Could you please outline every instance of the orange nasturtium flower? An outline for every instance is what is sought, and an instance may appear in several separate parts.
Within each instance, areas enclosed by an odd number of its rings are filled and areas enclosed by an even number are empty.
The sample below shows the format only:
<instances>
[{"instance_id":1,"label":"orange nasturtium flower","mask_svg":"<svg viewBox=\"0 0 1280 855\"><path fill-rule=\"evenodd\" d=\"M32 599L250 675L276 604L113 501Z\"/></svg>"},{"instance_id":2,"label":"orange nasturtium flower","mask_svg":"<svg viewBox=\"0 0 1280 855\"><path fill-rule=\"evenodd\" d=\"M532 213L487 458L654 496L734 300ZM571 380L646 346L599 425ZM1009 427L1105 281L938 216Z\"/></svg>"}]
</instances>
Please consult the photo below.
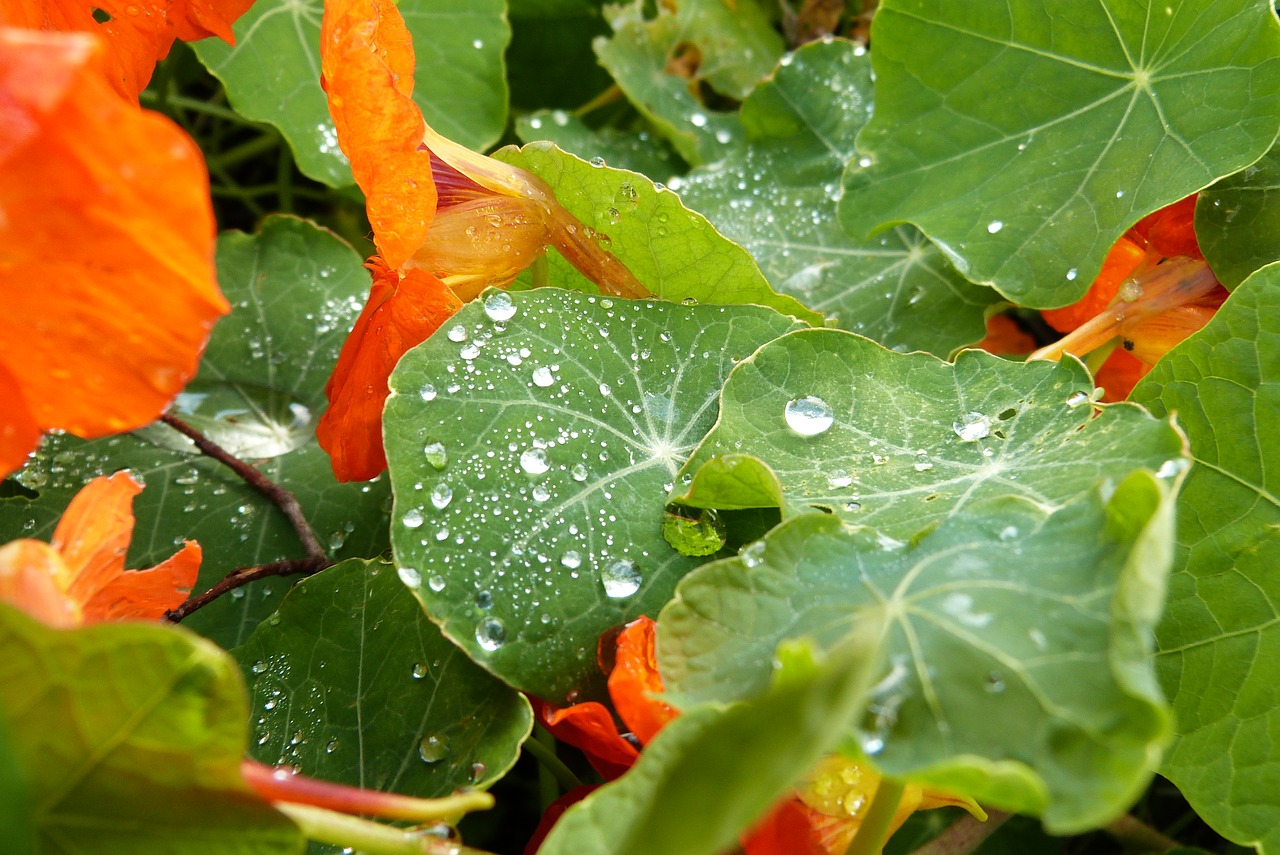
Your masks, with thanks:
<instances>
[{"instance_id":1,"label":"orange nasturtium flower","mask_svg":"<svg viewBox=\"0 0 1280 855\"><path fill-rule=\"evenodd\" d=\"M375 279L371 296L345 345L327 389L330 405L316 429L320 444L330 455L337 478L350 481L373 478L386 467L381 432L381 414L391 370L406 351L424 340L466 301L488 286L505 287L551 245L609 294L634 297L648 294L627 269L598 243L598 236L561 206L547 184L529 172L474 153L431 130L412 97L414 54L410 35L393 0L327 0L321 32L322 78L340 144L367 199L367 210L379 256L369 261Z\"/></svg>"},{"instance_id":2,"label":"orange nasturtium flower","mask_svg":"<svg viewBox=\"0 0 1280 855\"><path fill-rule=\"evenodd\" d=\"M156 63L165 57L176 39L191 41L217 36L234 45L231 24L252 5L252 0L76 0L6 0L0 14L0 24L31 29L99 34L104 37L105 47L100 73L121 96L134 103L151 78Z\"/></svg>"},{"instance_id":3,"label":"orange nasturtium flower","mask_svg":"<svg viewBox=\"0 0 1280 855\"><path fill-rule=\"evenodd\" d=\"M0 547L0 600L8 601L51 626L65 629L83 624L128 619L158 619L185 599L196 580L203 552L197 543L188 540L177 554L149 570L126 571L125 554L134 532L133 499L143 488L125 471L109 476L101 476L89 482L71 501L55 530L51 544L25 538Z\"/></svg>"},{"instance_id":4,"label":"orange nasturtium flower","mask_svg":"<svg viewBox=\"0 0 1280 855\"><path fill-rule=\"evenodd\" d=\"M609 694L620 720L630 730L626 736L619 734L610 710L601 703L587 702L558 709L534 698L535 718L557 738L582 750L593 767L608 781L623 775L639 757L638 745L645 745L679 712L655 697L664 689L655 658L655 622L643 616L628 624L616 638L616 656L608 681ZM790 795L780 800L762 820L742 837L741 844L747 855L842 855L856 834L881 778L877 774L854 761L834 755L823 758ZM890 829L894 832L914 811L947 806L962 806L982 820L987 816L973 800L907 784ZM589 795L594 787L576 787L550 806L524 853L533 855L559 816L573 804ZM605 657L608 636L602 640L601 660Z\"/></svg>"},{"instance_id":5,"label":"orange nasturtium flower","mask_svg":"<svg viewBox=\"0 0 1280 855\"><path fill-rule=\"evenodd\" d=\"M20 467L44 430L61 429L88 439L151 423L193 376L212 325L230 309L216 286L213 267L214 223L204 163L195 143L170 120L123 102L102 77L102 41L91 34L43 32L0 27L0 402L0 477Z\"/></svg>"}]
</instances>

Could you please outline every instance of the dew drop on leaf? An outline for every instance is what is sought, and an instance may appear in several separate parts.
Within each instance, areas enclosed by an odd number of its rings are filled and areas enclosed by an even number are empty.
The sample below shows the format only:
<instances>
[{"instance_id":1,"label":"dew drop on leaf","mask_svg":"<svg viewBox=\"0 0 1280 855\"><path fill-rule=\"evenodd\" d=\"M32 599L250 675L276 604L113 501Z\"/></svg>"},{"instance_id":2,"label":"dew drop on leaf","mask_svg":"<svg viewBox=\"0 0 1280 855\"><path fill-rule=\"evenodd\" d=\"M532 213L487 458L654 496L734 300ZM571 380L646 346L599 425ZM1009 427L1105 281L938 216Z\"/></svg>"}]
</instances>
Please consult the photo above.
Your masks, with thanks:
<instances>
[{"instance_id":1,"label":"dew drop on leaf","mask_svg":"<svg viewBox=\"0 0 1280 855\"><path fill-rule=\"evenodd\" d=\"M410 567L400 567L397 572L400 579L406 586L413 587L418 587L421 583L421 576L418 570Z\"/></svg>"},{"instance_id":2,"label":"dew drop on leaf","mask_svg":"<svg viewBox=\"0 0 1280 855\"><path fill-rule=\"evenodd\" d=\"M411 529L420 527L424 523L424 518L420 509L415 508L411 508L402 515L402 524L406 527Z\"/></svg>"},{"instance_id":3,"label":"dew drop on leaf","mask_svg":"<svg viewBox=\"0 0 1280 855\"><path fill-rule=\"evenodd\" d=\"M463 325L459 324L450 328L447 333L447 338L451 341L458 343L466 341L468 336L467 331Z\"/></svg>"},{"instance_id":4,"label":"dew drop on leaf","mask_svg":"<svg viewBox=\"0 0 1280 855\"><path fill-rule=\"evenodd\" d=\"M262 660L257 660L252 665L250 669L253 674L261 674L267 670L267 664Z\"/></svg>"},{"instance_id":5,"label":"dew drop on leaf","mask_svg":"<svg viewBox=\"0 0 1280 855\"><path fill-rule=\"evenodd\" d=\"M565 567L571 569L575 569L581 566L582 560L580 553L574 550L568 550L561 558L560 563Z\"/></svg>"},{"instance_id":6,"label":"dew drop on leaf","mask_svg":"<svg viewBox=\"0 0 1280 855\"><path fill-rule=\"evenodd\" d=\"M641 573L635 563L629 559L621 559L610 564L601 570L600 577L606 596L616 599L630 597L638 591L643 580Z\"/></svg>"},{"instance_id":7,"label":"dew drop on leaf","mask_svg":"<svg viewBox=\"0 0 1280 855\"><path fill-rule=\"evenodd\" d=\"M789 401L784 408L784 417L789 429L801 436L815 436L823 433L829 429L833 422L832 410L826 402L814 396L808 396Z\"/></svg>"},{"instance_id":8,"label":"dew drop on leaf","mask_svg":"<svg viewBox=\"0 0 1280 855\"><path fill-rule=\"evenodd\" d=\"M766 548L766 543L762 540L758 540L748 545L741 550L739 556L744 566L750 569L759 566L764 560L764 556Z\"/></svg>"},{"instance_id":9,"label":"dew drop on leaf","mask_svg":"<svg viewBox=\"0 0 1280 855\"><path fill-rule=\"evenodd\" d=\"M540 366L533 371L532 375L532 379L535 385L542 388L551 386L554 382L554 377L551 370L545 366Z\"/></svg>"},{"instance_id":10,"label":"dew drop on leaf","mask_svg":"<svg viewBox=\"0 0 1280 855\"><path fill-rule=\"evenodd\" d=\"M445 509L450 503L453 497L453 491L447 483L439 483L432 491L430 495L430 501L435 508L441 510Z\"/></svg>"},{"instance_id":11,"label":"dew drop on leaf","mask_svg":"<svg viewBox=\"0 0 1280 855\"><path fill-rule=\"evenodd\" d=\"M491 652L499 649L506 642L506 626L500 618L490 616L483 619L477 624L475 632L476 643L484 650Z\"/></svg>"},{"instance_id":12,"label":"dew drop on leaf","mask_svg":"<svg viewBox=\"0 0 1280 855\"><path fill-rule=\"evenodd\" d=\"M516 313L516 308L512 298L506 291L498 291L487 296L484 301L484 312L492 320L499 322L504 322L511 319Z\"/></svg>"},{"instance_id":13,"label":"dew drop on leaf","mask_svg":"<svg viewBox=\"0 0 1280 855\"><path fill-rule=\"evenodd\" d=\"M547 458L545 450L538 448L526 449L521 455L520 460L520 466L526 473L535 475L542 474L548 471L550 467Z\"/></svg>"},{"instance_id":14,"label":"dew drop on leaf","mask_svg":"<svg viewBox=\"0 0 1280 855\"><path fill-rule=\"evenodd\" d=\"M422 679L427 675L428 671L427 666L421 663L415 663L412 667L411 674L414 679Z\"/></svg>"},{"instance_id":15,"label":"dew drop on leaf","mask_svg":"<svg viewBox=\"0 0 1280 855\"><path fill-rule=\"evenodd\" d=\"M711 555L723 547L726 541L726 528L717 511L710 509L698 510L677 505L668 505L663 517L662 533L668 544L682 555L694 557Z\"/></svg>"},{"instance_id":16,"label":"dew drop on leaf","mask_svg":"<svg viewBox=\"0 0 1280 855\"><path fill-rule=\"evenodd\" d=\"M424 454L428 463L438 471L443 470L448 465L448 454L444 445L439 442L434 442L427 444L424 448Z\"/></svg>"},{"instance_id":17,"label":"dew drop on leaf","mask_svg":"<svg viewBox=\"0 0 1280 855\"><path fill-rule=\"evenodd\" d=\"M438 574L434 574L428 580L428 587L435 592L439 592L444 589L446 583L443 577Z\"/></svg>"},{"instance_id":18,"label":"dew drop on leaf","mask_svg":"<svg viewBox=\"0 0 1280 855\"><path fill-rule=\"evenodd\" d=\"M583 482L587 480L588 472L584 464L578 463L573 466L571 470L571 476L575 482Z\"/></svg>"},{"instance_id":19,"label":"dew drop on leaf","mask_svg":"<svg viewBox=\"0 0 1280 855\"><path fill-rule=\"evenodd\" d=\"M973 442L988 436L991 431L991 422L989 417L981 413L975 412L969 412L953 423L953 429L955 433L962 441Z\"/></svg>"},{"instance_id":20,"label":"dew drop on leaf","mask_svg":"<svg viewBox=\"0 0 1280 855\"><path fill-rule=\"evenodd\" d=\"M443 737L436 735L431 735L422 738L419 743L418 754L424 763L431 764L438 762L446 757L449 752L447 741Z\"/></svg>"}]
</instances>

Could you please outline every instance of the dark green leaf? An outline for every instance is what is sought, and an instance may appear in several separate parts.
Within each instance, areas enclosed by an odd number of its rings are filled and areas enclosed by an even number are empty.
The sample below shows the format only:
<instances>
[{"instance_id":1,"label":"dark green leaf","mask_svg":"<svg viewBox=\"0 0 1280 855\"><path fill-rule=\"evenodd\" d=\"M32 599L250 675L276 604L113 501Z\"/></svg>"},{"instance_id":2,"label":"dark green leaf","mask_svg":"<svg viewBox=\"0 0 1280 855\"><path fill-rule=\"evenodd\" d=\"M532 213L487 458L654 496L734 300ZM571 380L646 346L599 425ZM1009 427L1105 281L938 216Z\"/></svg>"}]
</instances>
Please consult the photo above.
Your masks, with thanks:
<instances>
[{"instance_id":1,"label":"dark green leaf","mask_svg":"<svg viewBox=\"0 0 1280 855\"><path fill-rule=\"evenodd\" d=\"M29 786L19 766L18 759L12 746L4 716L0 714L0 841L9 855L35 855L36 830L29 797Z\"/></svg>"},{"instance_id":2,"label":"dark green leaf","mask_svg":"<svg viewBox=\"0 0 1280 855\"><path fill-rule=\"evenodd\" d=\"M609 32L600 11L604 0L508 0L509 16L513 33L506 57L512 107L526 110L555 107L573 107L587 102L612 85L609 75L596 63L591 40Z\"/></svg>"},{"instance_id":3,"label":"dark green leaf","mask_svg":"<svg viewBox=\"0 0 1280 855\"><path fill-rule=\"evenodd\" d=\"M533 722L528 701L474 664L429 621L389 564L351 559L295 585L278 610L234 652L246 672L254 711L252 756L269 765L288 764L311 776L352 785L424 797L439 797L468 786L484 787L503 776L514 762Z\"/></svg>"},{"instance_id":4,"label":"dark green leaf","mask_svg":"<svg viewBox=\"0 0 1280 855\"><path fill-rule=\"evenodd\" d=\"M124 855L277 855L302 852L302 838L292 823L253 795L241 778L240 766L247 740L247 710L242 681L233 660L211 644L181 630L139 623L99 625L71 632L48 629L5 604L0 604L0 715L27 784L41 853Z\"/></svg>"},{"instance_id":5,"label":"dark green leaf","mask_svg":"<svg viewBox=\"0 0 1280 855\"><path fill-rule=\"evenodd\" d=\"M1179 737L1161 770L1184 792L1194 809L1221 835L1267 852L1280 851L1280 810L1273 783L1280 770L1280 759L1269 747L1280 725L1280 708L1275 691L1280 660L1280 631L1275 616L1280 604L1280 502L1277 498L1280 449L1274 434L1280 422L1280 265L1272 264L1242 283L1204 329L1168 353L1138 386L1131 397L1159 413L1176 411L1190 438L1194 463L1179 500L1177 573L1171 578L1169 605L1159 632L1161 679L1174 701Z\"/></svg>"},{"instance_id":6,"label":"dark green leaf","mask_svg":"<svg viewBox=\"0 0 1280 855\"><path fill-rule=\"evenodd\" d=\"M618 301L551 289L512 294L491 291L466 307L436 335L404 356L393 376L383 426L396 505L391 538L401 575L449 637L510 685L557 702L599 676L594 655L601 632L643 613L653 614L666 602L679 578L697 562L672 551L661 536L663 498L684 458L715 419L715 398L734 360L747 356L761 343L798 326L789 318L759 307L684 306L662 302Z\"/></svg>"},{"instance_id":7,"label":"dark green leaf","mask_svg":"<svg viewBox=\"0 0 1280 855\"><path fill-rule=\"evenodd\" d=\"M1014 301L1036 307L1060 306L1081 297L1113 243L1135 220L1257 160L1272 144L1280 118L1280 27L1267 0L1229 0L1192 4L1086 3L1058 0L1027 4L957 3L940 0L884 0L876 12L873 63L877 75L875 116L857 139L864 157L850 163L840 210L844 227L858 237L883 224L911 222L928 234L972 281L991 284Z\"/></svg>"},{"instance_id":8,"label":"dark green leaf","mask_svg":"<svg viewBox=\"0 0 1280 855\"><path fill-rule=\"evenodd\" d=\"M1199 244L1219 281L1231 290L1256 270L1280 259L1280 148L1273 148L1260 161L1218 182L1201 193L1196 208L1196 233Z\"/></svg>"}]
</instances>

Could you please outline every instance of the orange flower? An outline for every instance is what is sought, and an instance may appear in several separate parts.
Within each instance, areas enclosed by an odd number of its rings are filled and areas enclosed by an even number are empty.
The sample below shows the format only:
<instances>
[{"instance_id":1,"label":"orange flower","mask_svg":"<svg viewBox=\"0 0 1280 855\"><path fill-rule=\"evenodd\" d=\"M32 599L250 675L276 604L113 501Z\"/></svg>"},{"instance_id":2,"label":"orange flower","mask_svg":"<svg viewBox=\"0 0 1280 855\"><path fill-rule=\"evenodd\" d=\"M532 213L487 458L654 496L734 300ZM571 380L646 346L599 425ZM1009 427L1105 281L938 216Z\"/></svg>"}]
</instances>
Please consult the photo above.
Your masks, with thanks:
<instances>
[{"instance_id":1,"label":"orange flower","mask_svg":"<svg viewBox=\"0 0 1280 855\"><path fill-rule=\"evenodd\" d=\"M0 477L19 467L38 439L38 431L60 428L87 439L151 423L194 374L201 351L215 320L229 310L213 275L214 225L204 165L197 146L168 119L126 105L102 80L101 40L84 33L50 33L0 28L0 397Z\"/></svg>"},{"instance_id":2,"label":"orange flower","mask_svg":"<svg viewBox=\"0 0 1280 855\"><path fill-rule=\"evenodd\" d=\"M196 579L202 555L199 545L189 540L178 553L150 570L126 571L123 561L135 527L131 503L142 487L124 471L111 476L101 476L88 483L69 504L55 530L51 545L36 540L19 540L0 547L0 597L52 626L63 628L89 623L130 619L158 619L185 599Z\"/></svg>"},{"instance_id":3,"label":"orange flower","mask_svg":"<svg viewBox=\"0 0 1280 855\"><path fill-rule=\"evenodd\" d=\"M89 3L71 0L18 0L6 4L3 23L9 26L45 30L99 34L106 37L105 57L100 70L109 84L124 98L135 103L149 81L157 62L167 55L175 39L190 41L216 36L234 45L231 24L252 5L253 0L98 0Z\"/></svg>"},{"instance_id":4,"label":"orange flower","mask_svg":"<svg viewBox=\"0 0 1280 855\"><path fill-rule=\"evenodd\" d=\"M597 243L597 236L560 205L545 182L527 172L465 149L430 129L412 98L414 55L411 37L392 0L327 0L321 34L322 79L340 143L367 201L367 211L381 258L371 261L376 283L369 304L379 308L396 301L396 310L381 309L382 321L375 324L368 306L346 344L329 386L331 406L322 417L318 432L340 480L369 479L386 467L379 420L390 372L403 353L429 336L464 301L490 286L504 287L552 245L607 293L634 297L648 294L628 270ZM411 280L415 283L413 296L401 292Z\"/></svg>"},{"instance_id":5,"label":"orange flower","mask_svg":"<svg viewBox=\"0 0 1280 855\"><path fill-rule=\"evenodd\" d=\"M996 355L1020 355L1029 353L1035 349L1035 339L1007 315L999 314L986 319L986 336L973 346Z\"/></svg>"}]
</instances>

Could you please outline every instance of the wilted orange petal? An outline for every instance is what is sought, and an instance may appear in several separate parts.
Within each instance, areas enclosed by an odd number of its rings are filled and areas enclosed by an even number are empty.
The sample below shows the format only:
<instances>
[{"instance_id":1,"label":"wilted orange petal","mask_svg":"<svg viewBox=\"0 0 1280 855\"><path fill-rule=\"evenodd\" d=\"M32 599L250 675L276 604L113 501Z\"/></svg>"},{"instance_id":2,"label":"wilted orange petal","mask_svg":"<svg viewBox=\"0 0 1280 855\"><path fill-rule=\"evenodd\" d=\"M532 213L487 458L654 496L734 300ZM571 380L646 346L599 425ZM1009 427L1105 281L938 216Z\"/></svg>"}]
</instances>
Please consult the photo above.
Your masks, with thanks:
<instances>
[{"instance_id":1,"label":"wilted orange petal","mask_svg":"<svg viewBox=\"0 0 1280 855\"><path fill-rule=\"evenodd\" d=\"M431 153L421 147L426 122L412 98L414 55L410 36L396 5L388 0L326 0L321 33L322 78L341 147L350 160L353 175L367 198L367 210L380 254L391 268L400 268L425 240L438 203L431 169Z\"/></svg>"},{"instance_id":2,"label":"wilted orange petal","mask_svg":"<svg viewBox=\"0 0 1280 855\"><path fill-rule=\"evenodd\" d=\"M1152 213L1138 222L1131 231L1147 240L1154 251L1164 257L1185 256L1203 258L1194 232L1194 214L1197 194L1192 195Z\"/></svg>"},{"instance_id":3,"label":"wilted orange petal","mask_svg":"<svg viewBox=\"0 0 1280 855\"><path fill-rule=\"evenodd\" d=\"M531 699L536 720L558 739L583 751L594 769L607 780L615 779L627 771L636 761L638 753L636 747L619 735L611 713L604 705L594 702L584 702L560 709L553 707L538 699Z\"/></svg>"},{"instance_id":4,"label":"wilted orange petal","mask_svg":"<svg viewBox=\"0 0 1280 855\"><path fill-rule=\"evenodd\" d=\"M81 622L80 609L59 585L57 580L68 575L60 556L50 545L34 540L18 540L0 547L0 601L8 602L50 626L61 628L75 627Z\"/></svg>"},{"instance_id":5,"label":"wilted orange petal","mask_svg":"<svg viewBox=\"0 0 1280 855\"><path fill-rule=\"evenodd\" d=\"M438 210L430 232L407 266L421 267L438 275L461 300L471 299L487 287L505 287L544 253L548 242L548 233L537 204L525 198L492 195Z\"/></svg>"},{"instance_id":6,"label":"wilted orange petal","mask_svg":"<svg viewBox=\"0 0 1280 855\"><path fill-rule=\"evenodd\" d=\"M4 405L0 410L0 477L20 467L25 461L29 453L37 447L41 432L26 404L19 384L9 371L0 364L0 401L4 401Z\"/></svg>"},{"instance_id":7,"label":"wilted orange petal","mask_svg":"<svg viewBox=\"0 0 1280 855\"><path fill-rule=\"evenodd\" d=\"M372 479L386 468L381 426L390 373L404 353L427 338L462 305L443 283L425 271L412 269L402 274L389 268L377 256L367 265L374 275L370 296L345 343L326 389L330 404L316 428L320 445L330 456L336 477L343 481Z\"/></svg>"},{"instance_id":8,"label":"wilted orange petal","mask_svg":"<svg viewBox=\"0 0 1280 855\"><path fill-rule=\"evenodd\" d=\"M1101 312L1114 300L1122 283L1132 275L1145 256L1145 250L1137 243L1127 237L1121 237L1110 250L1097 277L1084 297L1076 303L1058 309L1044 310L1042 314L1046 322L1059 332L1070 332Z\"/></svg>"},{"instance_id":9,"label":"wilted orange petal","mask_svg":"<svg viewBox=\"0 0 1280 855\"><path fill-rule=\"evenodd\" d=\"M1029 353L1035 349L1035 339L1007 315L995 315L986 320L986 336L973 346L996 355L1020 355Z\"/></svg>"},{"instance_id":10,"label":"wilted orange petal","mask_svg":"<svg viewBox=\"0 0 1280 855\"><path fill-rule=\"evenodd\" d=\"M43 429L61 428L86 438L138 427L155 419L192 376L213 323L229 309L212 276L214 226L203 162L195 144L168 119L127 106L101 81L97 38L88 35L0 29L0 298L0 362L18 381L35 423Z\"/></svg>"},{"instance_id":11,"label":"wilted orange petal","mask_svg":"<svg viewBox=\"0 0 1280 855\"><path fill-rule=\"evenodd\" d=\"M663 691L663 683L657 667L655 648L655 621L643 616L628 624L618 637L615 665L608 679L609 692L620 717L640 742L647 745L662 727L679 714L675 709L654 697Z\"/></svg>"}]
</instances>

